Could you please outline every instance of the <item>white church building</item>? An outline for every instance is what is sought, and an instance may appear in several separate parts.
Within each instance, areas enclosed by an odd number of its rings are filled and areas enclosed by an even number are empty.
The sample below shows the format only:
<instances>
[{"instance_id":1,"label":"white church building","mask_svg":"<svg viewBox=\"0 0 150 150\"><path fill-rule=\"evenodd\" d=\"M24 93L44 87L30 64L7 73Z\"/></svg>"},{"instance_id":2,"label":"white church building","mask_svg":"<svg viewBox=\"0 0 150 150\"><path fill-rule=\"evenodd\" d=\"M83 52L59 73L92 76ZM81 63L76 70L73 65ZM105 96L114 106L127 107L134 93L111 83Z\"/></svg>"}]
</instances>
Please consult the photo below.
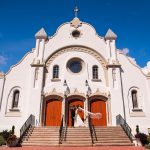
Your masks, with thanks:
<instances>
[{"instance_id":1,"label":"white church building","mask_svg":"<svg viewBox=\"0 0 150 150\"><path fill-rule=\"evenodd\" d=\"M60 126L62 116L64 119L64 125L71 126L72 122L72 118L70 108L78 105L84 109L91 112L100 112L102 115L102 119L92 120L92 124L96 126L116 126L116 116L120 114L126 121L132 129L133 133L135 132L136 125L139 125L140 131L146 133L150 127L150 69L141 69L132 58L126 55L116 47L117 36L110 28L104 37L97 34L93 26L87 23L81 21L76 17L71 21L63 24L59 27L54 35L48 36L43 28L35 34L36 42L35 48L34 48L23 57L21 61L11 67L9 71L5 74L1 72L0 75L0 130L10 129L14 125L18 135L21 127L31 114L35 115L36 122L36 126ZM88 125L88 117L82 112L80 112L80 116L84 122Z\"/></svg>"}]
</instances>

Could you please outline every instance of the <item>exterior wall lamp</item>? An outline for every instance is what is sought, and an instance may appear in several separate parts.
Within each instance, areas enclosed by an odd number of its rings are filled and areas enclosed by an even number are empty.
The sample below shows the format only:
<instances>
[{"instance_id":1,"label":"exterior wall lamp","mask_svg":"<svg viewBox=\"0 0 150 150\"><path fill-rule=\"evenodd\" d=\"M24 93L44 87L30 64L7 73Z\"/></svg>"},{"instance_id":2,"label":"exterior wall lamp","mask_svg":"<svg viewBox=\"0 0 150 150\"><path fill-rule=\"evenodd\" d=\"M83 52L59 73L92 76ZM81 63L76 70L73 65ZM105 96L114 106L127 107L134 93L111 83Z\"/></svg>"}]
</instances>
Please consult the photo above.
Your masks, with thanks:
<instances>
[{"instance_id":1,"label":"exterior wall lamp","mask_svg":"<svg viewBox=\"0 0 150 150\"><path fill-rule=\"evenodd\" d=\"M85 86L89 87L88 88L87 91L87 96L89 96L92 92L92 91L87 80L85 82Z\"/></svg>"},{"instance_id":2,"label":"exterior wall lamp","mask_svg":"<svg viewBox=\"0 0 150 150\"><path fill-rule=\"evenodd\" d=\"M64 82L63 86L66 86L66 90L64 92L65 97L67 97L67 96L70 92L70 90L67 84L66 80L64 80Z\"/></svg>"}]
</instances>

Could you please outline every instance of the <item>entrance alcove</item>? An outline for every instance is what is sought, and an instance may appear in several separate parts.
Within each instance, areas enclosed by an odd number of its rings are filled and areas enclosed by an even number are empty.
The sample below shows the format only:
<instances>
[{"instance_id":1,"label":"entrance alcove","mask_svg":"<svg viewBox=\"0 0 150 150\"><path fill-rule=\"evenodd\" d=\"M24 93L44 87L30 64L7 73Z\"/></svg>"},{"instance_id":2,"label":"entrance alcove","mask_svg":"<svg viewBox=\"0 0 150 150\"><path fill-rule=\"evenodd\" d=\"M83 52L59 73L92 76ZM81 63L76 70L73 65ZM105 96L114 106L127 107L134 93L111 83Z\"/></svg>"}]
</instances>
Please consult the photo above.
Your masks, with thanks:
<instances>
[{"instance_id":1,"label":"entrance alcove","mask_svg":"<svg viewBox=\"0 0 150 150\"><path fill-rule=\"evenodd\" d=\"M99 95L94 95L90 97L89 96L88 105L89 111L93 113L101 113L102 115L100 119L91 118L92 124L92 125L97 126L107 126L107 118L108 114L107 109L107 97L106 97Z\"/></svg>"}]
</instances>

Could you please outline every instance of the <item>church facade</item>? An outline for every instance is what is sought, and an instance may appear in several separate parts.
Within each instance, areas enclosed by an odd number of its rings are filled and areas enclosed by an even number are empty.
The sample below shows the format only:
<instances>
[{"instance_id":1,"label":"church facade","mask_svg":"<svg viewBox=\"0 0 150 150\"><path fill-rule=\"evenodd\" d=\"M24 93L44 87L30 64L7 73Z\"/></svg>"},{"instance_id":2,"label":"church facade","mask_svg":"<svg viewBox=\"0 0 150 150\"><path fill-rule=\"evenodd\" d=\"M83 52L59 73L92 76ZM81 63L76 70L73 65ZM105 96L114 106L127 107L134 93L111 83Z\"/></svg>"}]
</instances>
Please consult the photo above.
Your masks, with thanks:
<instances>
[{"instance_id":1,"label":"church facade","mask_svg":"<svg viewBox=\"0 0 150 150\"><path fill-rule=\"evenodd\" d=\"M120 114L125 119L135 133L136 125L139 125L141 131L147 133L147 129L150 128L150 70L143 71L136 63L133 59L126 55L120 50L116 48L116 42L117 36L113 31L109 29L104 37L99 36L93 26L87 23L80 21L76 16L72 21L61 25L53 36L48 36L43 28L35 34L36 40L36 44L32 51L26 54L18 64L14 65L6 74L0 73L0 130L9 129L14 125L18 134L21 127L32 113L36 119L36 126L60 126L62 118L64 119L63 124L68 126L72 125L71 107L79 106L88 111L102 114L102 119L91 119L94 126L116 126L116 116ZM88 116L82 112L80 112L80 116L84 122L84 123L88 125Z\"/></svg>"}]
</instances>

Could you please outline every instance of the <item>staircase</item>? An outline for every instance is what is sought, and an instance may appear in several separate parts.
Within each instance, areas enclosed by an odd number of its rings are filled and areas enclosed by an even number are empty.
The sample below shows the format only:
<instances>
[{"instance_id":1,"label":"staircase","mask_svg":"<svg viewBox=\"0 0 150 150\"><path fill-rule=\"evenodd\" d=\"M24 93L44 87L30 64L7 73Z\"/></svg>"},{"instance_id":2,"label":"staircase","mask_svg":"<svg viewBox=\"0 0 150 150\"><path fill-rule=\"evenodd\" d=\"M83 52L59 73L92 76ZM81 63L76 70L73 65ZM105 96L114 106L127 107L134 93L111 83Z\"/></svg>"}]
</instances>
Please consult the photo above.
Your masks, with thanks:
<instances>
[{"instance_id":1,"label":"staircase","mask_svg":"<svg viewBox=\"0 0 150 150\"><path fill-rule=\"evenodd\" d=\"M59 146L59 127L32 127L32 129L31 127L23 138L22 140L22 144L20 145L25 146Z\"/></svg>"},{"instance_id":2,"label":"staircase","mask_svg":"<svg viewBox=\"0 0 150 150\"><path fill-rule=\"evenodd\" d=\"M96 134L97 138L97 142L96 140L94 146L134 146L134 145L127 136L126 134L120 126L113 126L115 127L111 126L113 127L95 127Z\"/></svg>"},{"instance_id":3,"label":"staircase","mask_svg":"<svg viewBox=\"0 0 150 150\"><path fill-rule=\"evenodd\" d=\"M76 147L74 146L78 147L76 146L80 147L85 146L83 147L92 146L92 142L89 128L85 127L78 127L76 128L67 128L66 134L66 138L63 142L62 140L62 144L59 146L69 146L67 147L71 146Z\"/></svg>"},{"instance_id":4,"label":"staircase","mask_svg":"<svg viewBox=\"0 0 150 150\"><path fill-rule=\"evenodd\" d=\"M132 146L134 145L129 139L126 134L120 126L116 126L114 127L95 127L96 134L97 140L98 141L94 140L94 144L92 144L91 136L89 128L85 127L81 127L73 128L68 127L65 134L63 139L62 144L59 144L59 127L33 127L29 129L27 133L23 137L21 145L24 146L58 146L67 147L71 146L76 147L80 147L85 146L83 147L100 146Z\"/></svg>"}]
</instances>

